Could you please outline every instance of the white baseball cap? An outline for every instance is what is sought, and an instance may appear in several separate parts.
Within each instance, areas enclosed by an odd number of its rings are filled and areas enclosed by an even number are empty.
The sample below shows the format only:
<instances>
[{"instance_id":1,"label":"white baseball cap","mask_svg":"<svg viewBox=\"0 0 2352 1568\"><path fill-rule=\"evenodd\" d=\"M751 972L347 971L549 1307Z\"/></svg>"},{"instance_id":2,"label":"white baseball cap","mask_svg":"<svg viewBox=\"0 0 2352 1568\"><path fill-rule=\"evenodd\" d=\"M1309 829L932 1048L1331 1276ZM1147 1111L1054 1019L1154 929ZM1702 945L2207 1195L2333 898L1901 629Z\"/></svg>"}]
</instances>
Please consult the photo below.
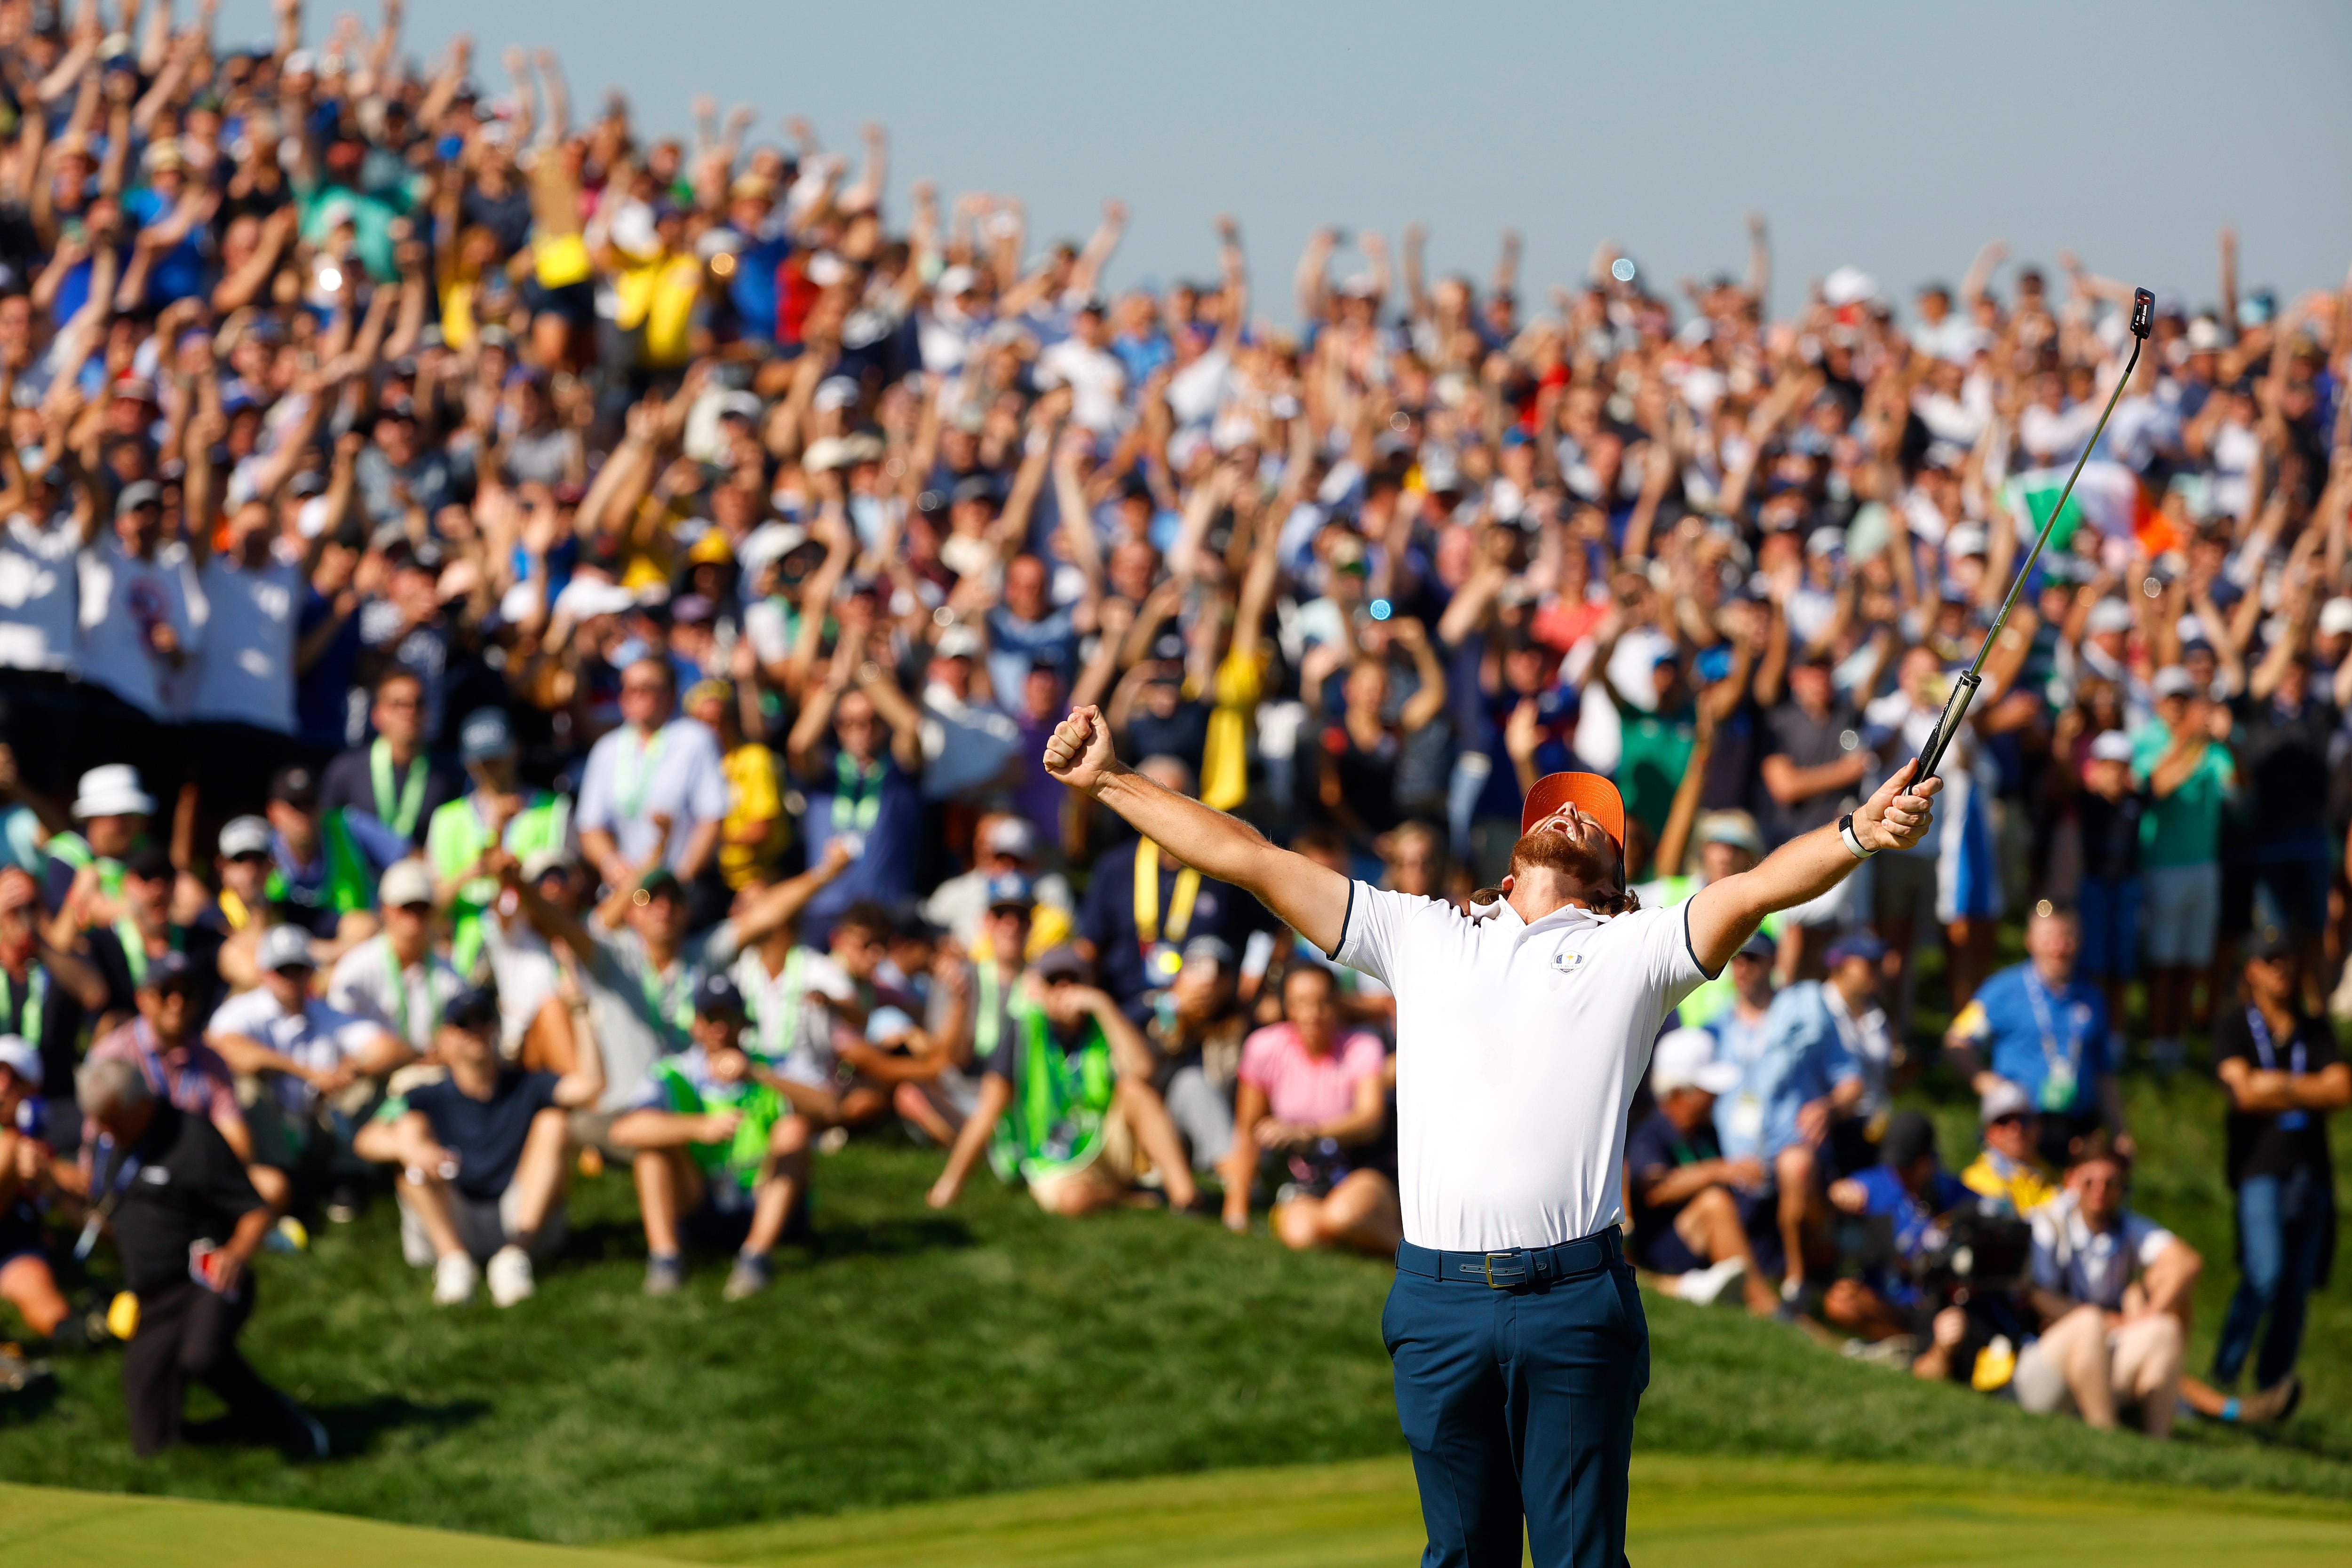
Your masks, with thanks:
<instances>
[{"instance_id":1,"label":"white baseball cap","mask_svg":"<svg viewBox=\"0 0 2352 1568\"><path fill-rule=\"evenodd\" d=\"M1678 1088L1696 1088L1714 1095L1727 1092L1741 1082L1741 1071L1736 1063L1717 1060L1717 1039L1706 1030L1685 1027L1669 1032L1658 1041L1654 1051L1650 1074L1653 1094L1661 1098Z\"/></svg>"},{"instance_id":2,"label":"white baseball cap","mask_svg":"<svg viewBox=\"0 0 2352 1568\"><path fill-rule=\"evenodd\" d=\"M2352 632L2352 597L2337 597L2329 600L2323 605L2318 617L2317 629L2321 635L2336 635Z\"/></svg>"},{"instance_id":3,"label":"white baseball cap","mask_svg":"<svg viewBox=\"0 0 2352 1568\"><path fill-rule=\"evenodd\" d=\"M2121 730L2108 730L2101 733L2092 740L2089 754L2092 760L2130 762L2133 755L2133 747L2129 737Z\"/></svg>"},{"instance_id":4,"label":"white baseball cap","mask_svg":"<svg viewBox=\"0 0 2352 1568\"><path fill-rule=\"evenodd\" d=\"M278 925L263 932L256 947L256 967L264 971L278 971L291 967L311 968L316 967L310 949L309 936L301 927L291 925Z\"/></svg>"},{"instance_id":5,"label":"white baseball cap","mask_svg":"<svg viewBox=\"0 0 2352 1568\"><path fill-rule=\"evenodd\" d=\"M137 768L130 764L107 764L86 771L80 780L71 814L78 819L125 815L152 815L155 810L155 800L143 790Z\"/></svg>"},{"instance_id":6,"label":"white baseball cap","mask_svg":"<svg viewBox=\"0 0 2352 1568\"><path fill-rule=\"evenodd\" d=\"M247 814L234 818L223 826L218 837L218 852L225 858L233 859L245 854L268 852L271 846L271 828L262 817Z\"/></svg>"},{"instance_id":7,"label":"white baseball cap","mask_svg":"<svg viewBox=\"0 0 2352 1568\"><path fill-rule=\"evenodd\" d=\"M2112 632L2128 632L2134 625L2134 617L2130 607L2119 599L2105 598L2093 606L2087 617L2087 634L2095 635Z\"/></svg>"},{"instance_id":8,"label":"white baseball cap","mask_svg":"<svg viewBox=\"0 0 2352 1568\"><path fill-rule=\"evenodd\" d=\"M386 909L418 903L432 903L434 894L432 879L422 860L408 858L395 862L385 870L378 883L378 903Z\"/></svg>"},{"instance_id":9,"label":"white baseball cap","mask_svg":"<svg viewBox=\"0 0 2352 1568\"><path fill-rule=\"evenodd\" d=\"M2193 694L2198 688L2196 680L2185 667L2179 665L2168 665L2156 672L2151 683L2152 695L2158 700Z\"/></svg>"},{"instance_id":10,"label":"white baseball cap","mask_svg":"<svg viewBox=\"0 0 2352 1568\"><path fill-rule=\"evenodd\" d=\"M36 1046L19 1035L0 1035L0 1067L5 1067L31 1089L38 1091L44 1087L44 1070L39 1051Z\"/></svg>"}]
</instances>

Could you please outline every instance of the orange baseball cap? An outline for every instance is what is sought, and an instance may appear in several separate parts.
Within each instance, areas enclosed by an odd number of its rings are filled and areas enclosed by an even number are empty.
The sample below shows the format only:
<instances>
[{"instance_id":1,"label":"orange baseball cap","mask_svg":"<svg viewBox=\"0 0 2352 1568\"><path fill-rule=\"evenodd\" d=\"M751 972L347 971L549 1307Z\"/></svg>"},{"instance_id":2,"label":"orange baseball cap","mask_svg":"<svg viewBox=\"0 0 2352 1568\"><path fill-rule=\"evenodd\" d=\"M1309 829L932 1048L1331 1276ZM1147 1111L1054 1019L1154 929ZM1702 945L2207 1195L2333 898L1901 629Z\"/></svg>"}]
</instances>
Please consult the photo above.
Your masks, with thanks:
<instances>
[{"instance_id":1,"label":"orange baseball cap","mask_svg":"<svg viewBox=\"0 0 2352 1568\"><path fill-rule=\"evenodd\" d=\"M1523 833L1570 803L1600 822L1622 852L1625 840L1625 810L1621 792L1608 778L1590 772L1564 771L1549 774L1539 779L1528 795L1523 807L1521 830Z\"/></svg>"}]
</instances>

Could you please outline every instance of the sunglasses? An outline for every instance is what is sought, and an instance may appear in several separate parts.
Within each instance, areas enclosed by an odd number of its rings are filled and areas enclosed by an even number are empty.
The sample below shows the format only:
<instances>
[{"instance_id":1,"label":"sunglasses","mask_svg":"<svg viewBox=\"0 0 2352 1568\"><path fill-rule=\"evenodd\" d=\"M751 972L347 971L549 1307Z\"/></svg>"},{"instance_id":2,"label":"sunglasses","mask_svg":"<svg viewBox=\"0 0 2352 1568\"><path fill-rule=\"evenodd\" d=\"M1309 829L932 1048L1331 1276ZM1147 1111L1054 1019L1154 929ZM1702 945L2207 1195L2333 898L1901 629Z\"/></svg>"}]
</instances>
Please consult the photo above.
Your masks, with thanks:
<instances>
[{"instance_id":1,"label":"sunglasses","mask_svg":"<svg viewBox=\"0 0 2352 1568\"><path fill-rule=\"evenodd\" d=\"M403 913L422 918L431 915L434 906L428 902L413 902L394 906Z\"/></svg>"}]
</instances>

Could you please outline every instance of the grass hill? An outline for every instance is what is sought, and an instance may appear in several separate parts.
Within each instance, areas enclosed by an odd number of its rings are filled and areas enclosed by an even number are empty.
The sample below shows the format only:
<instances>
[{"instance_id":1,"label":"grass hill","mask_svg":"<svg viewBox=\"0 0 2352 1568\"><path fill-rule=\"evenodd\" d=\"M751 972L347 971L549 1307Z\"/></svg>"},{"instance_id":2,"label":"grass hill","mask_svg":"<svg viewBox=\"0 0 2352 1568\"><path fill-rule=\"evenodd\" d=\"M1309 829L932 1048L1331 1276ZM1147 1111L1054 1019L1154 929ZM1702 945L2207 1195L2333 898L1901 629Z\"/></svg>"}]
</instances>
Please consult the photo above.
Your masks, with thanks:
<instances>
[{"instance_id":1,"label":"grass hill","mask_svg":"<svg viewBox=\"0 0 2352 1568\"><path fill-rule=\"evenodd\" d=\"M245 1343L258 1366L321 1412L340 1453L326 1465L290 1468L267 1450L189 1448L143 1465L128 1456L114 1357L66 1358L47 1391L0 1401L0 1475L22 1483L272 1504L550 1542L610 1542L905 1503L1121 1478L1396 1457L1400 1450L1376 1321L1390 1270L1368 1260L1287 1254L1269 1239L1150 1212L1060 1223L985 1181L945 1217L920 1204L936 1156L888 1143L859 1145L820 1164L814 1248L781 1253L778 1287L747 1304L719 1300L722 1265L705 1264L681 1296L654 1302L637 1294L643 1253L625 1172L580 1186L571 1247L533 1301L511 1311L434 1309L425 1277L400 1265L390 1204L320 1237L311 1256L261 1260L261 1308ZM1951 1480L1958 1493L2064 1477L2352 1498L2352 1286L2341 1273L2312 1315L2305 1413L2274 1436L2192 1425L2168 1447L2025 1416L2008 1406L1843 1361L1785 1327L1652 1300L1654 1380L1643 1408L1637 1450L1647 1463L1672 1455L1887 1461L1998 1472ZM2132 1085L2132 1112L2145 1145L2166 1153L2140 1171L2140 1203L2207 1252L2193 1360L2201 1365L2231 1282L2229 1216L2218 1173L2220 1098L2207 1081ZM1969 1118L1944 1106L1948 1152Z\"/></svg>"}]
</instances>

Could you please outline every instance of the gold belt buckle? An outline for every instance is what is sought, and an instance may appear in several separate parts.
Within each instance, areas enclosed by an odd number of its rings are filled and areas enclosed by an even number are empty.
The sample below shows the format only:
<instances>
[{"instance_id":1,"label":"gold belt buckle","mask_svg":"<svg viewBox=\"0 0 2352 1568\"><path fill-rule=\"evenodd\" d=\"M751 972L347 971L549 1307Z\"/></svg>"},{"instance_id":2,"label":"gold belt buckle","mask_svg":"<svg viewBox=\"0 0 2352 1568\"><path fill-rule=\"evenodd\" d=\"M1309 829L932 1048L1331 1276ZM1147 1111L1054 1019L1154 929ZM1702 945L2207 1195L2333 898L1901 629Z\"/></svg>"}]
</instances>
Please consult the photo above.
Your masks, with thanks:
<instances>
[{"instance_id":1,"label":"gold belt buckle","mask_svg":"<svg viewBox=\"0 0 2352 1568\"><path fill-rule=\"evenodd\" d=\"M1491 1291L1507 1289L1519 1281L1508 1281L1499 1284L1493 1279L1493 1267L1495 1260L1498 1257L1505 1259L1507 1263L1511 1256L1509 1252L1497 1253L1488 1252L1482 1255L1486 1282Z\"/></svg>"}]
</instances>

